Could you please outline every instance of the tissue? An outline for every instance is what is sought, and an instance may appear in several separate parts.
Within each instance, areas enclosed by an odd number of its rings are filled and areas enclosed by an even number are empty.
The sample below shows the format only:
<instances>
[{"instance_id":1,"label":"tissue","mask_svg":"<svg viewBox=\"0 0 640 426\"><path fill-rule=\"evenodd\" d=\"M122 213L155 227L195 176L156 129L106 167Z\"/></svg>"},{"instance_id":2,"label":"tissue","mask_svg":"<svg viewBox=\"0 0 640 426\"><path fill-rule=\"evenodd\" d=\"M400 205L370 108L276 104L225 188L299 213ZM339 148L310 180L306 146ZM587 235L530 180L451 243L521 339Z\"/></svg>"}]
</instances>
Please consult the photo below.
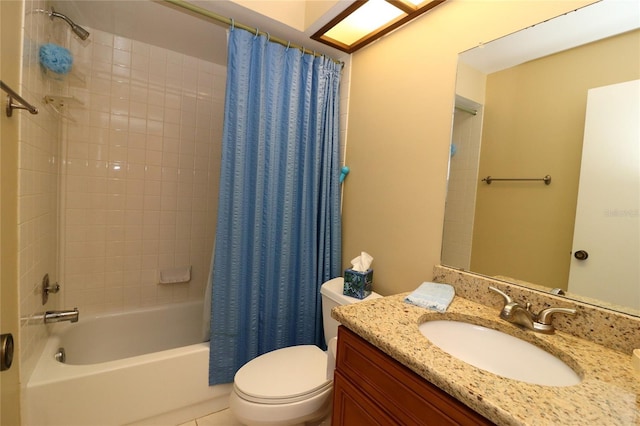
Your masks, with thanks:
<instances>
[{"instance_id":1,"label":"tissue","mask_svg":"<svg viewBox=\"0 0 640 426\"><path fill-rule=\"evenodd\" d=\"M352 267L351 269L355 271L361 272L365 272L369 269L373 259L373 257L367 253L363 251L361 255L351 260Z\"/></svg>"},{"instance_id":2,"label":"tissue","mask_svg":"<svg viewBox=\"0 0 640 426\"><path fill-rule=\"evenodd\" d=\"M374 257L363 251L360 256L359 256L351 260L352 268L346 269L344 273L344 281L343 294L352 297L363 299L370 295L372 291L373 279L373 271L370 267Z\"/></svg>"}]
</instances>

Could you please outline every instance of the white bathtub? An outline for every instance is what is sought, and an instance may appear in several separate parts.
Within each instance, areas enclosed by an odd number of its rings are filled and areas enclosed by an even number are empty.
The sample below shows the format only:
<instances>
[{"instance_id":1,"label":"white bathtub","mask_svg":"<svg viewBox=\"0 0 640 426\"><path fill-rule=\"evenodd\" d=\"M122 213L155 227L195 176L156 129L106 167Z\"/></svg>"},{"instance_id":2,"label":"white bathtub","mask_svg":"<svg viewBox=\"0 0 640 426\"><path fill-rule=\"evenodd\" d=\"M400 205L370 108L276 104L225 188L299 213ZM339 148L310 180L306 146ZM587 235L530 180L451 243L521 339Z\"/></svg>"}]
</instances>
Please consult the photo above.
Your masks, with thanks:
<instances>
[{"instance_id":1,"label":"white bathtub","mask_svg":"<svg viewBox=\"0 0 640 426\"><path fill-rule=\"evenodd\" d=\"M202 332L202 302L187 303L88 317L81 313L79 323L56 324L39 361L27 385L25 395L25 425L61 425L70 426L143 424L154 425L175 425L226 408L232 384L208 387L208 371L209 343L200 343ZM56 362L55 355L60 347L65 348L67 363Z\"/></svg>"}]
</instances>

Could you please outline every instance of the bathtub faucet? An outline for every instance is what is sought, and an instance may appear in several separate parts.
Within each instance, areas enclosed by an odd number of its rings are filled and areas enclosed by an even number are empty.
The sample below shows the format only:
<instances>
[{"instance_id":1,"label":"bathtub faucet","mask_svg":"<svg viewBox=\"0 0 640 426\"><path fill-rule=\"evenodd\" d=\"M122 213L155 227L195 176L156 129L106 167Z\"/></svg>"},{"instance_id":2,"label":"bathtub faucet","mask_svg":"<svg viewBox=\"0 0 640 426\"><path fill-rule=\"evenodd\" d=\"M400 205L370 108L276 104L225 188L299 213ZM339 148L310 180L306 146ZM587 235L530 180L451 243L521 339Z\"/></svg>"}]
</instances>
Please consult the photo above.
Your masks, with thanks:
<instances>
[{"instance_id":1,"label":"bathtub faucet","mask_svg":"<svg viewBox=\"0 0 640 426\"><path fill-rule=\"evenodd\" d=\"M79 318L79 311L77 307L72 310L46 311L44 317L44 324L65 321L69 321L73 323L77 322Z\"/></svg>"}]
</instances>

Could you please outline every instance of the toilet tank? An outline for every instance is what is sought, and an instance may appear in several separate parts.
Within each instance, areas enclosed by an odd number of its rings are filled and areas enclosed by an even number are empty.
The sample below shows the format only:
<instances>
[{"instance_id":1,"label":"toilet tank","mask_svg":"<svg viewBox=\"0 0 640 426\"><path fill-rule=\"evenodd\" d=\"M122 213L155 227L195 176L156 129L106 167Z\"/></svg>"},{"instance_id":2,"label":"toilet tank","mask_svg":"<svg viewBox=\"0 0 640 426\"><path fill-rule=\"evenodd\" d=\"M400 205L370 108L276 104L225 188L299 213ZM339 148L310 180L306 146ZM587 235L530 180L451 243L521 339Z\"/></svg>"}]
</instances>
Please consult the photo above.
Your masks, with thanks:
<instances>
[{"instance_id":1,"label":"toilet tank","mask_svg":"<svg viewBox=\"0 0 640 426\"><path fill-rule=\"evenodd\" d=\"M375 299L383 296L373 292L364 299L359 299L344 295L343 290L344 282L343 277L338 277L324 283L321 287L322 308L323 322L324 327L325 341L329 342L333 337L337 337L337 331L339 323L331 317L331 311L333 307L345 305Z\"/></svg>"}]
</instances>

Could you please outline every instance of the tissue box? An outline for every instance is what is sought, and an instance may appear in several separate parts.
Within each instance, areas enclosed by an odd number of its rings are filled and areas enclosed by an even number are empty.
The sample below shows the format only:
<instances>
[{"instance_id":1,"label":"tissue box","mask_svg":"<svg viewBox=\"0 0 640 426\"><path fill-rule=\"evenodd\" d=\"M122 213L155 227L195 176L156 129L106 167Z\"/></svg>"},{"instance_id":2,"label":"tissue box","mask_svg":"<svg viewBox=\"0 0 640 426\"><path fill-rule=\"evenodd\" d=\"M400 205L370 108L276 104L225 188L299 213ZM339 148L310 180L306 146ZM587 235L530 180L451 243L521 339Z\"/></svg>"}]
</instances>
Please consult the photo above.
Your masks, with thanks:
<instances>
[{"instance_id":1,"label":"tissue box","mask_svg":"<svg viewBox=\"0 0 640 426\"><path fill-rule=\"evenodd\" d=\"M361 272L350 269L346 269L344 272L344 281L343 294L352 297L363 299L370 295L372 291L373 277L373 270L369 268L366 272Z\"/></svg>"}]
</instances>

